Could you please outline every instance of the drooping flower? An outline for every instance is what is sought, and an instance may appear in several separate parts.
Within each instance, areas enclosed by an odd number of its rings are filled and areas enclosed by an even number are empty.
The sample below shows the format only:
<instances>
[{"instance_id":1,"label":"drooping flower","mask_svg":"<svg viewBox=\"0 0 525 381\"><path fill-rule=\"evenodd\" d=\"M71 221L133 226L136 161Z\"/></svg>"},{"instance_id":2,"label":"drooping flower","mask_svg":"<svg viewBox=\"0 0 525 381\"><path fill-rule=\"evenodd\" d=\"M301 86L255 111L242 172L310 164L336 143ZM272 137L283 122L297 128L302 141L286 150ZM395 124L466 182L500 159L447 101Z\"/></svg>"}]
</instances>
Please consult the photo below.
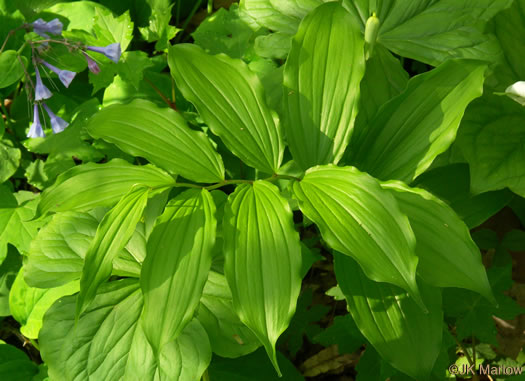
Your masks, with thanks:
<instances>
[{"instance_id":1,"label":"drooping flower","mask_svg":"<svg viewBox=\"0 0 525 381\"><path fill-rule=\"evenodd\" d=\"M36 82L35 93L35 99L36 101L45 99L49 99L52 95L51 91L42 83L42 80L38 69L35 65Z\"/></svg>"},{"instance_id":2,"label":"drooping flower","mask_svg":"<svg viewBox=\"0 0 525 381\"><path fill-rule=\"evenodd\" d=\"M87 61L89 70L93 73L97 75L100 71L100 69L96 62L92 59L85 53L83 52L84 55Z\"/></svg>"},{"instance_id":3,"label":"drooping flower","mask_svg":"<svg viewBox=\"0 0 525 381\"><path fill-rule=\"evenodd\" d=\"M41 124L39 118L39 113L38 106L35 102L34 107L34 109L33 122L30 127L29 131L27 135L28 138L32 138L45 137L45 135Z\"/></svg>"},{"instance_id":4,"label":"drooping flower","mask_svg":"<svg viewBox=\"0 0 525 381\"><path fill-rule=\"evenodd\" d=\"M114 43L103 47L87 46L86 49L89 50L103 54L108 58L113 61L113 62L118 63L119 60L121 55L121 50L120 43Z\"/></svg>"},{"instance_id":5,"label":"drooping flower","mask_svg":"<svg viewBox=\"0 0 525 381\"><path fill-rule=\"evenodd\" d=\"M56 74L57 74L60 80L67 89L76 75L76 73L71 71L67 70L60 69L54 66L43 60L39 61Z\"/></svg>"},{"instance_id":6,"label":"drooping flower","mask_svg":"<svg viewBox=\"0 0 525 381\"><path fill-rule=\"evenodd\" d=\"M53 113L49 107L44 103L43 102L43 106L50 118L50 121L52 129L55 134L62 132L64 129L68 127L69 123L64 120Z\"/></svg>"},{"instance_id":7,"label":"drooping flower","mask_svg":"<svg viewBox=\"0 0 525 381\"><path fill-rule=\"evenodd\" d=\"M515 101L524 106L525 106L525 81L519 81L510 86L505 90L505 94Z\"/></svg>"},{"instance_id":8,"label":"drooping flower","mask_svg":"<svg viewBox=\"0 0 525 381\"><path fill-rule=\"evenodd\" d=\"M40 18L32 23L33 31L39 35L45 38L49 38L48 33L55 35L59 35L62 33L63 25L58 18L56 18L46 23L43 19Z\"/></svg>"}]
</instances>

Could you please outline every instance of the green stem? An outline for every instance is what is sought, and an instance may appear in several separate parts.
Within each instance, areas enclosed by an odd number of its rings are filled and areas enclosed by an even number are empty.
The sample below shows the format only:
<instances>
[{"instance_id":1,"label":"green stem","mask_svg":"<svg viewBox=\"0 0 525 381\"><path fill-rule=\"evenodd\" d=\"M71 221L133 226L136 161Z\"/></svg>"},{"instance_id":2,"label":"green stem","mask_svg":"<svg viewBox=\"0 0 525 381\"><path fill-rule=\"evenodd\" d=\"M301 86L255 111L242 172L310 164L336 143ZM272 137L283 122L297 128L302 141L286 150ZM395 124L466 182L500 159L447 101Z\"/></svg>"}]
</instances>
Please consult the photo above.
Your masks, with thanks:
<instances>
[{"instance_id":1,"label":"green stem","mask_svg":"<svg viewBox=\"0 0 525 381\"><path fill-rule=\"evenodd\" d=\"M193 8L188 16L184 22L181 29L182 29L182 32L178 34L175 43L178 43L182 37L183 33L182 33L187 27L189 23L201 5L202 1L203 0L197 0Z\"/></svg>"},{"instance_id":2,"label":"green stem","mask_svg":"<svg viewBox=\"0 0 525 381\"><path fill-rule=\"evenodd\" d=\"M254 180L232 179L234 180L224 180L215 184L207 186L203 186L195 184L185 183L176 183L171 186L175 187L187 187L201 189L205 189L209 191L217 189L228 185L241 184L253 184ZM293 176L283 175L274 175L263 180L264 181L275 181L281 179L300 181L302 180L298 178Z\"/></svg>"},{"instance_id":3,"label":"green stem","mask_svg":"<svg viewBox=\"0 0 525 381\"><path fill-rule=\"evenodd\" d=\"M220 188L224 186L235 184L252 184L253 182L253 180L225 180L221 182L204 188L209 191Z\"/></svg>"},{"instance_id":4,"label":"green stem","mask_svg":"<svg viewBox=\"0 0 525 381\"><path fill-rule=\"evenodd\" d=\"M208 0L207 11L208 14L211 14L213 10L213 0Z\"/></svg>"}]
</instances>

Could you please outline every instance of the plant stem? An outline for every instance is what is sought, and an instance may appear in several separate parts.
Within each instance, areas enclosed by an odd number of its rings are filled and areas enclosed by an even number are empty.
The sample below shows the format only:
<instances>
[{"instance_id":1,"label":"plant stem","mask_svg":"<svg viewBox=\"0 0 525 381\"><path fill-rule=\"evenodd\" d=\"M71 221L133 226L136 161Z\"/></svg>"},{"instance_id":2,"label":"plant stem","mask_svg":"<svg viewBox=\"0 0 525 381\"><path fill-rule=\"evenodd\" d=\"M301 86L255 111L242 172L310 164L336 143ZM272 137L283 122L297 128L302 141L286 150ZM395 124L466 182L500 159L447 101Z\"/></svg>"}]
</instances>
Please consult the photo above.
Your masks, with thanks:
<instances>
[{"instance_id":1,"label":"plant stem","mask_svg":"<svg viewBox=\"0 0 525 381\"><path fill-rule=\"evenodd\" d=\"M27 28L27 25L25 24L9 31L7 36L4 41L0 49L0 55L4 50L6 45L10 37L15 34L19 30Z\"/></svg>"},{"instance_id":2,"label":"plant stem","mask_svg":"<svg viewBox=\"0 0 525 381\"><path fill-rule=\"evenodd\" d=\"M7 127L9 127L11 123L8 112L7 108L6 108L4 103L5 101L5 99L2 99L0 103L0 106L3 113L4 116L5 114L5 122Z\"/></svg>"},{"instance_id":3,"label":"plant stem","mask_svg":"<svg viewBox=\"0 0 525 381\"><path fill-rule=\"evenodd\" d=\"M149 79L145 78L144 79L152 88L163 100L169 107L176 111L177 111L177 109L175 103L173 102L160 91Z\"/></svg>"},{"instance_id":4,"label":"plant stem","mask_svg":"<svg viewBox=\"0 0 525 381\"><path fill-rule=\"evenodd\" d=\"M203 0L197 0L193 8L188 16L184 22L181 29L182 29L181 34L180 32L175 41L175 43L179 43L182 36L182 35L189 23L201 5L202 1Z\"/></svg>"},{"instance_id":5,"label":"plant stem","mask_svg":"<svg viewBox=\"0 0 525 381\"><path fill-rule=\"evenodd\" d=\"M218 183L204 188L209 191L212 190L220 188L227 185L238 184L252 184L253 182L253 180L225 180L223 181Z\"/></svg>"}]
</instances>

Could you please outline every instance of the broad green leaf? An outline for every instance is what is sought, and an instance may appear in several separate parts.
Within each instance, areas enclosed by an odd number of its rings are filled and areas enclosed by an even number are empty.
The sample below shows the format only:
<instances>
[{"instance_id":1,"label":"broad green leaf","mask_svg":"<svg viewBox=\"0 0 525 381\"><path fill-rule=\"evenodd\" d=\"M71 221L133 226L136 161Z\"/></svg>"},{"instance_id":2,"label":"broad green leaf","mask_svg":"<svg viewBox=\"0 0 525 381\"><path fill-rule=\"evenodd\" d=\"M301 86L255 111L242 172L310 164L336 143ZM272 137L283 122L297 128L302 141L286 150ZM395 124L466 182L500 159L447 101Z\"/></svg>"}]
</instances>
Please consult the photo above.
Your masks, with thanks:
<instances>
[{"instance_id":1,"label":"broad green leaf","mask_svg":"<svg viewBox=\"0 0 525 381\"><path fill-rule=\"evenodd\" d=\"M278 377L270 363L266 358L264 351L261 349L249 355L234 359L223 358L215 356L208 369L210 380L217 381L279 381L283 380L290 381L304 381L304 377L301 374L294 366L289 359L279 352L277 352L277 357L282 369L282 377Z\"/></svg>"},{"instance_id":2,"label":"broad green leaf","mask_svg":"<svg viewBox=\"0 0 525 381\"><path fill-rule=\"evenodd\" d=\"M408 74L403 68L399 60L396 58L382 46L379 45L375 47L373 55L366 62L366 69L365 74L360 84L360 95L359 112L355 121L355 126L353 131L350 145L345 156L351 157L362 143L362 138L366 136L366 132L371 122L381 106L394 97L398 95L406 88L408 81ZM352 163L348 159L347 163Z\"/></svg>"},{"instance_id":3,"label":"broad green leaf","mask_svg":"<svg viewBox=\"0 0 525 381\"><path fill-rule=\"evenodd\" d=\"M301 284L301 250L298 233L294 229L292 212L287 201L279 193L278 188L267 182L261 180L249 185L239 186L229 197L224 214L223 227L225 263L223 268L232 293L234 309L242 322L252 330L264 346L269 357L278 373L281 374L277 361L275 345L280 335L285 331L295 311Z\"/></svg>"},{"instance_id":4,"label":"broad green leaf","mask_svg":"<svg viewBox=\"0 0 525 381\"><path fill-rule=\"evenodd\" d=\"M113 261L126 245L132 236L146 206L149 192L149 188L142 186L135 186L105 215L97 229L95 236L88 249L85 256L85 260L80 281L80 291L77 302L77 317L82 313L90 302L95 298L98 287L110 277L113 265Z\"/></svg>"},{"instance_id":5,"label":"broad green leaf","mask_svg":"<svg viewBox=\"0 0 525 381\"><path fill-rule=\"evenodd\" d=\"M95 10L95 14L93 30L98 42L97 46L105 46L116 42L120 44L122 51L125 51L133 38L133 29L134 23L132 22L128 11L127 11L118 17L114 17L110 11L98 6Z\"/></svg>"},{"instance_id":6,"label":"broad green leaf","mask_svg":"<svg viewBox=\"0 0 525 381\"><path fill-rule=\"evenodd\" d=\"M231 292L225 277L221 274L211 270L208 275L208 279L204 287L199 306L197 310L197 318L207 332L213 353L223 357L232 358L246 355L257 349L261 344L249 328L244 325L239 319L233 310L232 297Z\"/></svg>"},{"instance_id":7,"label":"broad green leaf","mask_svg":"<svg viewBox=\"0 0 525 381\"><path fill-rule=\"evenodd\" d=\"M211 54L224 53L233 58L242 58L253 43L252 38L254 32L239 16L238 6L235 3L227 10L224 8L220 8L209 17L204 20L192 34L195 43Z\"/></svg>"},{"instance_id":8,"label":"broad green leaf","mask_svg":"<svg viewBox=\"0 0 525 381\"><path fill-rule=\"evenodd\" d=\"M207 190L191 189L181 194L171 201L159 219L148 241L147 254L141 273L141 288L144 295L144 311L142 317L144 332L156 355L160 353L165 344L177 338L184 328L191 320L199 303L212 261L212 249L215 243L216 220L213 199Z\"/></svg>"},{"instance_id":9,"label":"broad green leaf","mask_svg":"<svg viewBox=\"0 0 525 381\"><path fill-rule=\"evenodd\" d=\"M284 69L284 111L286 116L284 125L290 150L295 161L304 169L320 164L336 163L340 160L351 137L359 100L359 85L365 70L364 43L361 33L348 12L339 3L329 3L318 7L303 20L292 42L292 47Z\"/></svg>"},{"instance_id":10,"label":"broad green leaf","mask_svg":"<svg viewBox=\"0 0 525 381\"><path fill-rule=\"evenodd\" d=\"M487 95L472 103L467 110L458 133L457 144L469 164L471 172L471 193L478 194L488 191L502 189L507 187L514 192L525 197L525 148L523 144L525 137L525 109L514 101L505 97L500 97L492 95Z\"/></svg>"},{"instance_id":11,"label":"broad green leaf","mask_svg":"<svg viewBox=\"0 0 525 381\"><path fill-rule=\"evenodd\" d=\"M411 188L396 180L382 184L383 189L390 191L397 201L402 212L407 215L416 238L416 253L419 258L418 273L425 282L437 287L456 287L465 288L479 293L489 300L495 302L481 258L481 254L478 248L471 238L468 227L461 221L452 208L428 192L417 188Z\"/></svg>"},{"instance_id":12,"label":"broad green leaf","mask_svg":"<svg viewBox=\"0 0 525 381\"><path fill-rule=\"evenodd\" d=\"M169 49L168 60L172 76L184 97L194 104L205 123L209 125L212 132L220 137L228 148L245 163L265 173L272 174L279 168L282 160L284 148L277 117L266 105L263 88L256 74L250 71L243 61L232 59L224 55L211 56L207 54L198 46L189 44L177 44Z\"/></svg>"},{"instance_id":13,"label":"broad green leaf","mask_svg":"<svg viewBox=\"0 0 525 381\"><path fill-rule=\"evenodd\" d=\"M171 0L145 0L151 7L151 14L149 17L149 25L146 27L140 27L139 30L146 41L151 42L156 41L155 48L158 51L163 51L169 47L169 41L176 36L177 32L182 31L174 26L169 25L172 15L172 9L173 5ZM177 6L179 6L180 2L177 2Z\"/></svg>"},{"instance_id":14,"label":"broad green leaf","mask_svg":"<svg viewBox=\"0 0 525 381\"><path fill-rule=\"evenodd\" d=\"M435 362L440 352L442 337L443 312L441 306L441 294L440 290L421 283L420 287L424 301L430 311L424 313L414 301L401 289L386 283L375 282L367 278L355 261L342 254L335 253L335 266L336 278L347 300L349 310L357 326L361 332L383 358L395 368L418 380L428 380Z\"/></svg>"},{"instance_id":15,"label":"broad green leaf","mask_svg":"<svg viewBox=\"0 0 525 381\"><path fill-rule=\"evenodd\" d=\"M43 12L54 14L55 16L60 18L64 25L64 29L71 30L80 30L91 33L93 32L93 27L95 23L95 18L97 13L97 9L103 13L108 12L107 8L97 3L91 1L71 2L62 2L57 4L55 1L47 0L48 5L51 3L55 3Z\"/></svg>"},{"instance_id":16,"label":"broad green leaf","mask_svg":"<svg viewBox=\"0 0 525 381\"><path fill-rule=\"evenodd\" d=\"M2 341L0 343L0 378L4 381L10 381L31 380L33 376L39 372L36 364L30 360L24 352L17 348Z\"/></svg>"},{"instance_id":17,"label":"broad green leaf","mask_svg":"<svg viewBox=\"0 0 525 381\"><path fill-rule=\"evenodd\" d=\"M454 140L461 119L468 104L481 95L486 65L478 61L464 60L449 60L434 70L411 79L406 90L383 106L370 124L356 155L357 167L380 179L386 180L395 179L409 183L428 168L437 156L447 150Z\"/></svg>"},{"instance_id":18,"label":"broad green leaf","mask_svg":"<svg viewBox=\"0 0 525 381\"><path fill-rule=\"evenodd\" d=\"M54 302L64 296L76 293L79 289L79 281L70 282L60 287L48 289L34 288L26 284L24 280L23 267L19 272L13 284L9 297L10 310L13 318L21 324L20 331L25 337L32 339L37 339L42 325L42 320L45 313L51 306Z\"/></svg>"},{"instance_id":19,"label":"broad green leaf","mask_svg":"<svg viewBox=\"0 0 525 381\"><path fill-rule=\"evenodd\" d=\"M43 221L30 221L35 215L36 206L39 200L38 195L31 192L21 191L13 193L6 187L0 184L0 263L5 258L7 251L7 244L9 243L16 247L22 254L27 254L31 240L36 234L38 228L42 225Z\"/></svg>"},{"instance_id":20,"label":"broad green leaf","mask_svg":"<svg viewBox=\"0 0 525 381\"><path fill-rule=\"evenodd\" d=\"M493 36L489 36L482 34L479 24L487 21L500 11L506 8L511 4L512 0L439 0L428 4L428 8L421 7L426 1L414 1L403 1L395 2L386 21L387 25L380 30L378 41L390 50L399 55L421 61L435 66L451 58L462 58L477 59L487 61L495 61L500 51L498 45ZM406 8L418 8L409 19L395 17L407 12ZM390 14L397 15L392 18Z\"/></svg>"},{"instance_id":21,"label":"broad green leaf","mask_svg":"<svg viewBox=\"0 0 525 381\"><path fill-rule=\"evenodd\" d=\"M0 88L5 88L16 82L21 78L24 73L23 68L18 58L18 53L13 50L8 50L0 53L0 71L2 75L0 79ZM20 59L27 67L27 59L24 57L20 57Z\"/></svg>"},{"instance_id":22,"label":"broad green leaf","mask_svg":"<svg viewBox=\"0 0 525 381\"><path fill-rule=\"evenodd\" d=\"M38 208L38 215L44 215L49 212L57 212L74 210L81 211L89 210L99 206L110 206L114 204L136 184L140 184L153 188L160 188L172 186L175 181L171 176L151 165L137 166L120 159L114 159L109 162L101 164L90 163L74 167L58 177L56 183L42 192L42 196Z\"/></svg>"},{"instance_id":23,"label":"broad green leaf","mask_svg":"<svg viewBox=\"0 0 525 381\"><path fill-rule=\"evenodd\" d=\"M525 67L523 64L523 57L520 53L521 47L525 45L525 0L514 0L512 6L496 15L492 20L492 27L491 31L497 38L503 52L503 59L499 66L495 69L493 74L497 80L494 84L489 77L487 81L499 91L504 91L507 87L516 82L525 79Z\"/></svg>"},{"instance_id":24,"label":"broad green leaf","mask_svg":"<svg viewBox=\"0 0 525 381\"><path fill-rule=\"evenodd\" d=\"M102 284L93 302L81 316L75 327L75 308L76 298L72 296L63 298L56 302L46 314L39 338L41 354L49 369L49 375L51 379L68 381L88 379L106 381L123 379L137 381L197 381L209 364L211 353L206 333L197 321L190 323L176 341L172 341L164 347L158 363L155 359L153 352L146 339L139 320L143 305L142 295L137 281L128 279Z\"/></svg>"},{"instance_id":25,"label":"broad green leaf","mask_svg":"<svg viewBox=\"0 0 525 381\"><path fill-rule=\"evenodd\" d=\"M429 170L417 178L411 185L425 189L442 200L449 204L470 229L477 227L483 223L509 203L514 198L514 194L507 189L499 191L487 192L473 196L470 191L470 179L469 168L466 163L457 163Z\"/></svg>"},{"instance_id":26,"label":"broad green leaf","mask_svg":"<svg viewBox=\"0 0 525 381\"><path fill-rule=\"evenodd\" d=\"M25 265L25 280L31 287L48 288L58 287L72 281L80 279L84 263L84 258L95 235L99 224L104 215L104 210L96 209L88 213L76 212L65 212L54 215L50 222L45 225L31 242ZM140 271L140 258L134 258L130 249L131 244L139 234L136 230L135 233L125 249L113 260L113 274L120 276L133 276L138 278Z\"/></svg>"},{"instance_id":27,"label":"broad green leaf","mask_svg":"<svg viewBox=\"0 0 525 381\"><path fill-rule=\"evenodd\" d=\"M198 182L218 182L224 179L224 170L222 159L213 148L209 140L203 133L191 129L180 114L169 108L161 108L149 101L137 99L130 103L113 105L105 108L96 114L90 121L87 130L93 137L102 139L115 144L124 151L132 155L144 157L154 164L174 174L179 174L188 179Z\"/></svg>"},{"instance_id":28,"label":"broad green leaf","mask_svg":"<svg viewBox=\"0 0 525 381\"><path fill-rule=\"evenodd\" d=\"M401 212L395 198L388 192L382 189L377 180L353 167L319 166L307 171L306 175L301 182L294 183L293 191L302 212L319 227L323 239L332 248L355 259L369 278L378 282L389 282L406 290L419 304L423 306L416 282L416 268L418 260L415 254L416 241L407 217Z\"/></svg>"},{"instance_id":29,"label":"broad green leaf","mask_svg":"<svg viewBox=\"0 0 525 381\"><path fill-rule=\"evenodd\" d=\"M293 16L284 14L274 7L271 0L242 0L240 3L241 14L245 13L249 19L251 18L256 28L261 26L276 32L279 32L291 35L295 34L299 25L301 19ZM312 0L306 0L312 3L313 1L314 5L310 10L313 10L315 6L320 5L322 1ZM303 14L303 18L308 12L308 10Z\"/></svg>"},{"instance_id":30,"label":"broad green leaf","mask_svg":"<svg viewBox=\"0 0 525 381\"><path fill-rule=\"evenodd\" d=\"M0 183L7 181L17 170L20 164L21 155L21 151L17 148L13 147L12 142L7 140L0 140Z\"/></svg>"}]
</instances>

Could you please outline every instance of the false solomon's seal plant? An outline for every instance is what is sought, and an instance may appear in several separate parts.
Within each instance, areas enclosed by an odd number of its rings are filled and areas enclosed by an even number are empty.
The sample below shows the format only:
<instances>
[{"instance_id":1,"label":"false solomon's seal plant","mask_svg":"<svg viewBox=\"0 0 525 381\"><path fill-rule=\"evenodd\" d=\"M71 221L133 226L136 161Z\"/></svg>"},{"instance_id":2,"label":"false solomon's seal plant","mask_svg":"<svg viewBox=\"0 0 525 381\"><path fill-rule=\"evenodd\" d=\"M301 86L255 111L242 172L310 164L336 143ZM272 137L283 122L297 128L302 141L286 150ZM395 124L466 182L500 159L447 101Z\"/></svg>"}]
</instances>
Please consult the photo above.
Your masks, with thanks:
<instances>
[{"instance_id":1,"label":"false solomon's seal plant","mask_svg":"<svg viewBox=\"0 0 525 381\"><path fill-rule=\"evenodd\" d=\"M312 2L287 19L266 8L259 22L292 39L283 70L282 100L276 110L270 108L261 80L243 61L220 54L212 56L195 44L176 44L168 48L169 71L180 93L194 106L207 129L192 129L182 113L144 99L104 107L89 119L86 129L91 136L113 144L129 155L146 159L150 164L138 165L117 158L104 163L81 164L60 175L54 185L43 191L36 217L50 219L33 241L24 267L25 282L34 287L71 290L48 310L38 337L41 354L52 380L197 380L206 373L213 352L224 357L239 357L263 346L278 375L282 372L275 345L294 314L302 282L302 242L293 220L309 220L319 229L324 247L334 254L336 279L347 303L349 313L366 340L392 367L417 380L429 380L442 347L444 322L441 289L455 286L473 291L491 303L495 302L479 252L465 224L449 205L427 191L411 185L454 141L461 118L470 102L481 95L488 64L470 56L474 51L465 47L433 48L401 39L402 32L392 24L381 23L384 12L359 5L363 2ZM409 80L394 69L395 90L386 96L372 85L380 80L381 64L397 67L389 49L437 67ZM251 169L253 176L233 177L224 169L227 156L219 154L217 142ZM116 61L120 53L116 46L80 48L93 74L99 70L87 51L101 53ZM74 75L60 70L38 56L38 48L32 62L55 72L66 87ZM32 26L39 35L58 32L57 24L36 22ZM35 102L43 102L49 94L42 86L37 69ZM251 0L242 2L241 7L255 18L260 9ZM31 136L41 136L36 105ZM487 18L505 6L496 1L491 9L478 17Z\"/></svg>"}]
</instances>

